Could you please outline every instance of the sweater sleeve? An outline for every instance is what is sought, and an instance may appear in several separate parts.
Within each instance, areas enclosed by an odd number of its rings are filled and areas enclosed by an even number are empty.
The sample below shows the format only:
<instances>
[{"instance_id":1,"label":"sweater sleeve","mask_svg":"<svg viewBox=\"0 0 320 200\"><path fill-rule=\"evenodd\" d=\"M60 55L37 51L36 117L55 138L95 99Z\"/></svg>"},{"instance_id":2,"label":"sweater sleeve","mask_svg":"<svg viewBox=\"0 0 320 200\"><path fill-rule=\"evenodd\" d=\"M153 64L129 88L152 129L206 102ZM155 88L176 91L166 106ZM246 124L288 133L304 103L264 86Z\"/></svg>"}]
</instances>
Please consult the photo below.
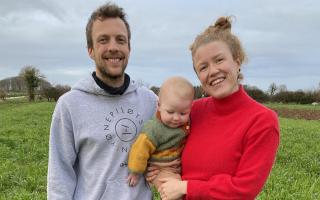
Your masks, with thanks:
<instances>
[{"instance_id":1,"label":"sweater sleeve","mask_svg":"<svg viewBox=\"0 0 320 200\"><path fill-rule=\"evenodd\" d=\"M279 143L279 128L276 116L272 115L271 117L267 117L264 119L257 119L247 132L244 141L244 149L237 169L234 175L226 174L218 174L214 175L208 180L188 180L186 200L203 199L254 199L261 190L271 170Z\"/></svg>"},{"instance_id":2,"label":"sweater sleeve","mask_svg":"<svg viewBox=\"0 0 320 200\"><path fill-rule=\"evenodd\" d=\"M52 199L57 200L69 200L73 199L73 197L76 185L76 174L74 168L74 164L77 156L75 148L74 135L73 136L72 122L70 117L70 113L65 111L68 109L62 110L62 105L58 103L54 112L50 131L49 150L49 157L47 183L47 196L48 200Z\"/></svg>"},{"instance_id":3,"label":"sweater sleeve","mask_svg":"<svg viewBox=\"0 0 320 200\"><path fill-rule=\"evenodd\" d=\"M129 154L128 164L128 168L130 172L135 173L142 173L146 170L148 160L153 152L154 152L156 148L154 144L149 140L146 134L142 133L140 133L140 134L136 140L131 147Z\"/></svg>"}]
</instances>

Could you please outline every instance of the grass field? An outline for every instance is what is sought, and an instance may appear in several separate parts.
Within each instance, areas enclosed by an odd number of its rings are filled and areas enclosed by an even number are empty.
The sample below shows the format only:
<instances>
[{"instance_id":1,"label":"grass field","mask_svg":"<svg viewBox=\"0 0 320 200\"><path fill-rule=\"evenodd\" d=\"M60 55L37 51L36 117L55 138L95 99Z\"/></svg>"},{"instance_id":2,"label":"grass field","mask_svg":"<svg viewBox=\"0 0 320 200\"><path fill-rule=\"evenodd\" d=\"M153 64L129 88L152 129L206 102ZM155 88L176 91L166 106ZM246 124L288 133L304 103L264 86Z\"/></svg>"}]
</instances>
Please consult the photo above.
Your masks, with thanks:
<instances>
[{"instance_id":1,"label":"grass field","mask_svg":"<svg viewBox=\"0 0 320 200\"><path fill-rule=\"evenodd\" d=\"M306 104L289 104L273 103L266 103L265 105L271 108L279 108L294 109L311 110L320 110L320 104L316 105Z\"/></svg>"},{"instance_id":2,"label":"grass field","mask_svg":"<svg viewBox=\"0 0 320 200\"><path fill-rule=\"evenodd\" d=\"M48 141L49 128L51 119L51 115L54 108L54 103L43 102L31 103L27 103L21 99L16 101L0 102L0 191L0 200L12 200L29 200L46 199L46 184ZM280 200L315 200L320 199L320 125L319 121L313 120L299 120L280 118L281 134L281 142L276 163L269 179L263 191L257 199L260 200L267 200L271 199Z\"/></svg>"}]
</instances>

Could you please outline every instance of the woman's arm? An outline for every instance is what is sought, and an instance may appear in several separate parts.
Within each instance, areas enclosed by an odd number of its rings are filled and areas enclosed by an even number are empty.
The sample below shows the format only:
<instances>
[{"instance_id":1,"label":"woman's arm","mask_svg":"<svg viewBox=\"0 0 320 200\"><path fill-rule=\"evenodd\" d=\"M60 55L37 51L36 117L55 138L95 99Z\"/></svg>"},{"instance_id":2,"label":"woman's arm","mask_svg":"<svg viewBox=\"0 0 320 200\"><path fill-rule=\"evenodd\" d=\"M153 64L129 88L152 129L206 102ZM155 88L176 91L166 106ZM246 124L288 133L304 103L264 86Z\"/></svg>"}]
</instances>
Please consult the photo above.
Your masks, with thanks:
<instances>
[{"instance_id":1,"label":"woman's arm","mask_svg":"<svg viewBox=\"0 0 320 200\"><path fill-rule=\"evenodd\" d=\"M244 147L242 155L236 171L234 175L226 174L220 174L214 175L207 180L189 180L183 183L172 180L164 180L165 182L161 187L164 196L168 199L173 199L178 193L180 194L184 192L183 184L187 184L185 193L187 200L200 199L254 199L261 190L269 174L273 164L279 143L279 131L276 126L266 126L266 124L258 121L248 132L244 141ZM177 190L177 192L173 194L173 190Z\"/></svg>"}]
</instances>

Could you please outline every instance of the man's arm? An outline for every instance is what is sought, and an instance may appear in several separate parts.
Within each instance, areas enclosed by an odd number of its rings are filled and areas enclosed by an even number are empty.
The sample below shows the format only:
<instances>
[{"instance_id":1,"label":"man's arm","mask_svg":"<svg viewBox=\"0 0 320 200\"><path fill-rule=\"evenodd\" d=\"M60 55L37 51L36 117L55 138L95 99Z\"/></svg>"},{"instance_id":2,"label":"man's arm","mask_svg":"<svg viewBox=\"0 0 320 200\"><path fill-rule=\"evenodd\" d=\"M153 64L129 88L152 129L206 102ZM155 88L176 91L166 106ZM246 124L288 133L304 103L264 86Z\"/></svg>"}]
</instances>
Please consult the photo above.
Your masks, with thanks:
<instances>
[{"instance_id":1,"label":"man's arm","mask_svg":"<svg viewBox=\"0 0 320 200\"><path fill-rule=\"evenodd\" d=\"M52 199L57 200L69 200L73 199L76 183L77 178L74 169L74 164L77 156L75 148L74 136L70 114L67 109L63 109L61 101L60 104L58 103L54 112L50 131L49 150L48 176L47 179L47 196L48 200Z\"/></svg>"}]
</instances>

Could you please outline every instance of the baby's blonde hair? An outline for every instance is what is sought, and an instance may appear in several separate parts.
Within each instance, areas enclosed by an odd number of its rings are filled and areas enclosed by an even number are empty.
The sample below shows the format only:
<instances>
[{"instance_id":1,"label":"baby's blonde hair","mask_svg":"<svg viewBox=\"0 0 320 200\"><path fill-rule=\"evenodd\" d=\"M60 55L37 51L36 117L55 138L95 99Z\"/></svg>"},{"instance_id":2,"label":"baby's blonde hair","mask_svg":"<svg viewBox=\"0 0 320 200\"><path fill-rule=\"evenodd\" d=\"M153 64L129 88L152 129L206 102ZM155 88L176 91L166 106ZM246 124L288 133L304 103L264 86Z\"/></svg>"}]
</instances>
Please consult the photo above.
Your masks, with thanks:
<instances>
[{"instance_id":1,"label":"baby's blonde hair","mask_svg":"<svg viewBox=\"0 0 320 200\"><path fill-rule=\"evenodd\" d=\"M178 76L173 76L175 77L171 77L165 80L162 85L159 92L159 100L161 100L163 98L164 94L169 95L175 95L183 99L189 99L193 100L194 96L194 89L192 84L186 79L182 77Z\"/></svg>"}]
</instances>

